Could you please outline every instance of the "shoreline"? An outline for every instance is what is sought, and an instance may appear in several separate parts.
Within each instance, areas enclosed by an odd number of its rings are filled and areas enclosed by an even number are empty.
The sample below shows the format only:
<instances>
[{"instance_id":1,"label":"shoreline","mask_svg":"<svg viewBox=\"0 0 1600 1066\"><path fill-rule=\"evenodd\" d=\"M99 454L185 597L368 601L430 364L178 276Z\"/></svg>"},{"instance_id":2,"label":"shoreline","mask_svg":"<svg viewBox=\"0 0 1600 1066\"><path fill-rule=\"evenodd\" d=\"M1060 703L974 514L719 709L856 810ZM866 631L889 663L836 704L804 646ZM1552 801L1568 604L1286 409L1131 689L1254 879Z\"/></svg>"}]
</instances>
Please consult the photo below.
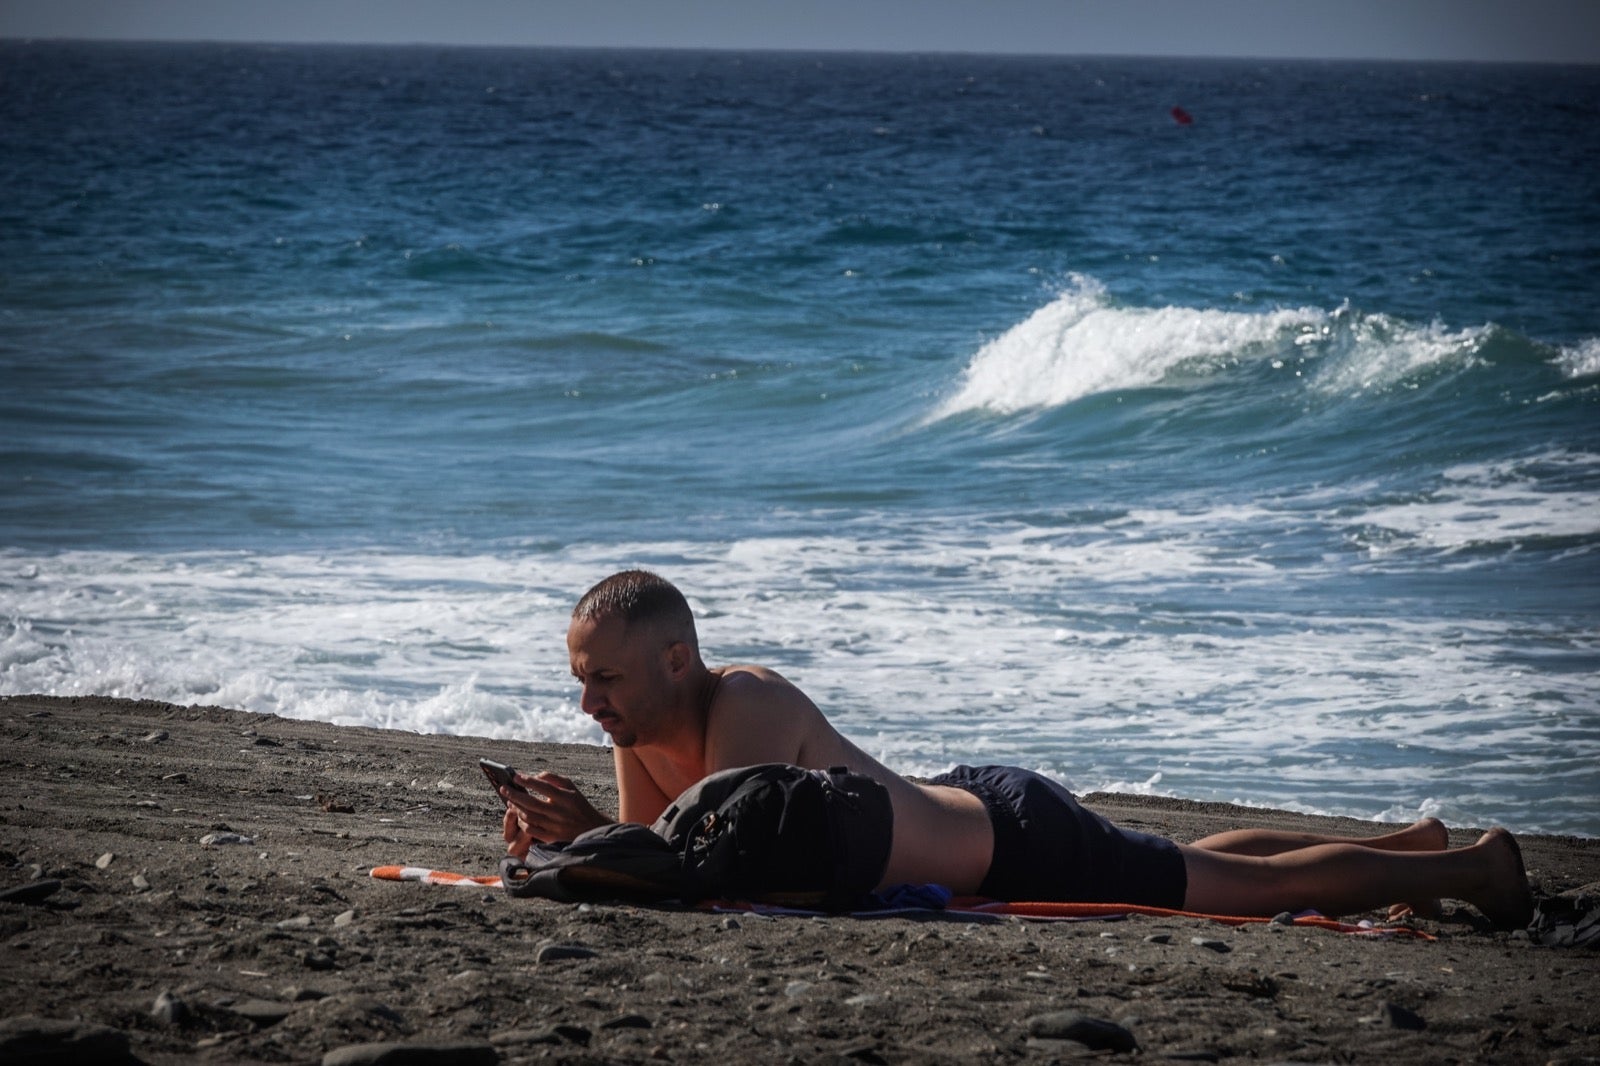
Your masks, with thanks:
<instances>
[{"instance_id":1,"label":"shoreline","mask_svg":"<svg viewBox=\"0 0 1600 1066\"><path fill-rule=\"evenodd\" d=\"M1589 1020L1600 952L1484 930L1471 908L1446 902L1442 919L1414 924L1437 939L1352 937L1322 930L1156 918L1064 923L964 920L953 916L784 918L617 904L575 906L505 897L500 891L375 882L366 871L391 863L492 874L500 852L498 806L474 764L479 755L571 776L602 810L616 808L608 749L349 727L227 709L92 697L0 696L0 892L53 880L59 887L35 902L0 901L0 933L9 957L0 1056L63 1053L64 1040L102 1039L142 1062L316 1062L350 1044L458 1045L464 1061L852 1061L877 1062L1042 1061L1088 1053L1047 1019L1071 1010L1123 1027L1146 1057L1208 1061L1295 1059L1428 1063L1450 1058L1537 1062L1600 1056L1600 1025ZM1243 824L1376 836L1380 823L1157 797L1092 793L1083 802L1127 826L1184 841ZM1600 839L1531 835L1518 837L1536 895L1583 914L1600 894ZM1452 829L1452 847L1475 840L1475 830Z\"/></svg>"}]
</instances>

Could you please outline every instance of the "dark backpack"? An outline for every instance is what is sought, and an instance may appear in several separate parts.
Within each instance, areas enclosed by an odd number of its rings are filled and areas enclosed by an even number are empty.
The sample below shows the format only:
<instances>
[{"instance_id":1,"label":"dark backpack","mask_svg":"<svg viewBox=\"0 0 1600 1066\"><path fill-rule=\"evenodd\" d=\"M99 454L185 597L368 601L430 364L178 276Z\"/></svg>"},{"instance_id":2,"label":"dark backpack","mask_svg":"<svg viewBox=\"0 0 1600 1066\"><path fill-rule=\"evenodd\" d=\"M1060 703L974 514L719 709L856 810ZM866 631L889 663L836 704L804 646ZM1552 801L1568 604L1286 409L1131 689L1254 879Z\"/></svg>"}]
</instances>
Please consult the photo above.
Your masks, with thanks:
<instances>
[{"instance_id":1,"label":"dark backpack","mask_svg":"<svg viewBox=\"0 0 1600 1066\"><path fill-rule=\"evenodd\" d=\"M521 897L542 897L564 902L617 899L647 902L684 897L683 856L651 829L634 823L612 823L579 835L570 843L533 846L525 860L508 855L500 861L501 882L510 894Z\"/></svg>"},{"instance_id":2,"label":"dark backpack","mask_svg":"<svg viewBox=\"0 0 1600 1066\"><path fill-rule=\"evenodd\" d=\"M714 773L681 794L650 828L625 823L609 825L582 834L569 844L535 848L525 863L509 857L502 864L502 880L509 892L569 901L619 898L641 900L735 898L839 910L853 906L877 888L886 868L892 839L893 813L886 788L874 780L839 767L820 772L776 763Z\"/></svg>"}]
</instances>

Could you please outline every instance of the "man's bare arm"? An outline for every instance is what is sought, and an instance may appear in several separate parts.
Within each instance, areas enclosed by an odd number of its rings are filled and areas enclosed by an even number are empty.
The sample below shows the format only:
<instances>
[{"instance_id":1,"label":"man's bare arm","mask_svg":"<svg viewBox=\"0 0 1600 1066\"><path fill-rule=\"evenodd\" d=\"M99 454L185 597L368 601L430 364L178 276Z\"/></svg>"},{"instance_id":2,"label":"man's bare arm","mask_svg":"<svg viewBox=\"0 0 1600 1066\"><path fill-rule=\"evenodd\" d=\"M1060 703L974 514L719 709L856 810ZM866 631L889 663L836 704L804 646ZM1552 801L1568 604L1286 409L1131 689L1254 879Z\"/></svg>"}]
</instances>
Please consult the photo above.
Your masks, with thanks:
<instances>
[{"instance_id":1,"label":"man's bare arm","mask_svg":"<svg viewBox=\"0 0 1600 1066\"><path fill-rule=\"evenodd\" d=\"M634 752L619 746L613 748L615 772L619 795L619 821L649 825L666 809L671 798L666 795Z\"/></svg>"}]
</instances>

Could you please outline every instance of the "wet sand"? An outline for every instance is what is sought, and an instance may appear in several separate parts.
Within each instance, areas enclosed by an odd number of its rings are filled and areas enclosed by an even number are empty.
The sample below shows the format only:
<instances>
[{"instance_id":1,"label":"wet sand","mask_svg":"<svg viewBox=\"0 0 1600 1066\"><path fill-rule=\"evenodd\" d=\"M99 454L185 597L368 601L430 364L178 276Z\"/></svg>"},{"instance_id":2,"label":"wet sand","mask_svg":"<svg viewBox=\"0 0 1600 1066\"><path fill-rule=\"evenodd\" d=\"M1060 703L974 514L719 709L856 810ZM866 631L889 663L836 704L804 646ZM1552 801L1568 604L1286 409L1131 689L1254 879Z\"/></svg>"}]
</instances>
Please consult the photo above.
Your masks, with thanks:
<instances>
[{"instance_id":1,"label":"wet sand","mask_svg":"<svg viewBox=\"0 0 1600 1066\"><path fill-rule=\"evenodd\" d=\"M1066 923L954 918L779 918L618 904L570 905L506 898L501 892L372 880L370 868L393 863L492 874L499 855L499 805L474 765L478 756L569 775L605 810L615 803L606 750L349 728L221 709L97 698L0 698L0 891L0 940L4 945L0 1061L287 1062L1042 1062L1137 1055L1144 1061L1579 1063L1600 1058L1599 950L1540 941L1574 935L1600 895L1600 840L1519 837L1544 922L1532 932L1491 932L1468 906L1446 901L1441 919L1415 923L1438 939L1353 937L1316 929L1158 918ZM1097 794L1085 802L1123 824L1187 841L1238 825L1273 825L1371 836L1385 826L1176 800ZM1454 830L1453 845L1474 841L1477 831ZM1070 1014L1110 1024L1096 1031Z\"/></svg>"}]
</instances>

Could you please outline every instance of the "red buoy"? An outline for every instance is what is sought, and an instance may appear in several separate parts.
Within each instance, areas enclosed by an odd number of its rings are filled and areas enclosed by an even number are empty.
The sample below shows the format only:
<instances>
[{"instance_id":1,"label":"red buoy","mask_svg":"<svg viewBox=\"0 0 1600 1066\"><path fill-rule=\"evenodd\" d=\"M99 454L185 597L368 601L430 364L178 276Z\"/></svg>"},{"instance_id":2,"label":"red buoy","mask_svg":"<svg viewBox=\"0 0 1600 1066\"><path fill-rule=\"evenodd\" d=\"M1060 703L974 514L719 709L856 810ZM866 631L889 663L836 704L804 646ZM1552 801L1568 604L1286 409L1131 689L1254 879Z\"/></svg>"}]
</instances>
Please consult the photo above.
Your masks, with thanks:
<instances>
[{"instance_id":1,"label":"red buoy","mask_svg":"<svg viewBox=\"0 0 1600 1066\"><path fill-rule=\"evenodd\" d=\"M1180 125L1189 125L1193 123L1193 118L1185 109L1180 106L1173 106L1170 113L1173 119Z\"/></svg>"}]
</instances>

